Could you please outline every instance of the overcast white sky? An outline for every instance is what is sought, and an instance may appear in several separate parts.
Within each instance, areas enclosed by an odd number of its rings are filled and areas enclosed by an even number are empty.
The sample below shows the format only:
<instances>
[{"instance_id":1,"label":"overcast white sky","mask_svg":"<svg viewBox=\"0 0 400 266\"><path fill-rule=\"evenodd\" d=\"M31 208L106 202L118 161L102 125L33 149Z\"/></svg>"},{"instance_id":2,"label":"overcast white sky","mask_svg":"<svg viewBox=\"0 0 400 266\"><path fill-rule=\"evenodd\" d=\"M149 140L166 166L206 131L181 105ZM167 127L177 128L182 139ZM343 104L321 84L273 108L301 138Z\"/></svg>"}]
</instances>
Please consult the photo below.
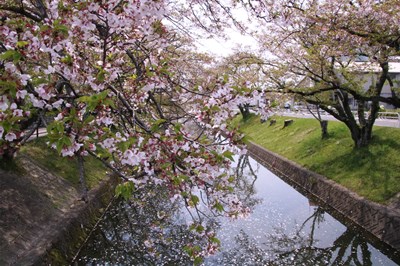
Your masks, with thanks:
<instances>
[{"instance_id":1,"label":"overcast white sky","mask_svg":"<svg viewBox=\"0 0 400 266\"><path fill-rule=\"evenodd\" d=\"M241 35L239 32L232 29L230 29L225 32L229 39L225 40L221 38L203 39L199 39L197 46L200 51L206 52L214 54L218 56L226 56L232 53L235 47L241 46L244 47L248 47L251 49L257 49L257 43L252 37L248 36Z\"/></svg>"},{"instance_id":2,"label":"overcast white sky","mask_svg":"<svg viewBox=\"0 0 400 266\"><path fill-rule=\"evenodd\" d=\"M228 40L224 40L223 38L216 38L216 37L209 39L200 39L197 45L200 51L212 53L218 56L226 56L232 53L235 47L241 46L242 47L249 47L253 49L257 49L257 41L248 35L246 36L240 33L240 31L233 26L225 30L225 34L228 38ZM248 17L248 13L243 8L238 5L238 6L234 8L232 6L231 11L236 19L251 30L257 29L257 26L249 21Z\"/></svg>"}]
</instances>

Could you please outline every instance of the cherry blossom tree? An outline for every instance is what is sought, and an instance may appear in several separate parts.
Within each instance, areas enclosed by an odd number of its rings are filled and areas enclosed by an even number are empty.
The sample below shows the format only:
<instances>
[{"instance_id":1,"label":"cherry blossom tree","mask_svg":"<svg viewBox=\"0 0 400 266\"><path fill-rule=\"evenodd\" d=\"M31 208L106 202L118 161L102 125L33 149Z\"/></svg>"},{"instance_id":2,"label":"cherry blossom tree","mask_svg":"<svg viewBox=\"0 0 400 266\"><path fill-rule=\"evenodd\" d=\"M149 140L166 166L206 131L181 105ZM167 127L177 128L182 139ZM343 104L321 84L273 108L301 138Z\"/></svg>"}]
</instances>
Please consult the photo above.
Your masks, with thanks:
<instances>
[{"instance_id":1,"label":"cherry blossom tree","mask_svg":"<svg viewBox=\"0 0 400 266\"><path fill-rule=\"evenodd\" d=\"M372 129L380 107L379 101L399 107L399 92L398 85L393 81L389 71L389 66L394 57L399 55L399 45L400 33L397 24L393 21L399 21L399 2L395 0L391 1L375 1L371 0L353 1L300 1L284 0L282 1L242 1L264 24L263 38L264 48L272 53L268 58L269 66L268 75L270 79L270 85L278 91L300 95L308 102L316 105L347 125L356 148L368 145L372 137ZM385 85L390 87L391 96L385 96L381 94ZM356 102L355 115L350 105L351 100Z\"/></svg>"},{"instance_id":2,"label":"cherry blossom tree","mask_svg":"<svg viewBox=\"0 0 400 266\"><path fill-rule=\"evenodd\" d=\"M254 54L247 51L240 50L236 50L233 54L224 58L213 67L213 73L223 77L227 80L229 79L233 86L234 91L231 93L235 94L237 99L240 99L237 106L232 106L232 108L238 108L244 120L249 118L251 111L265 119L270 115L270 109L268 105L266 94L264 92L264 77L262 65L264 64L264 61Z\"/></svg>"},{"instance_id":3,"label":"cherry blossom tree","mask_svg":"<svg viewBox=\"0 0 400 266\"><path fill-rule=\"evenodd\" d=\"M233 154L240 152L236 146L238 138L228 128L226 122L236 114L230 106L239 104L243 99L236 91L229 80L197 74L207 62L204 57L189 66L193 68L187 70L188 48L176 32L167 29L163 22L167 14L172 13L171 1L139 1L133 0L89 1L55 0L21 1L6 1L0 4L0 154L3 160L12 158L19 146L24 144L38 127L45 125L50 145L63 156L76 157L79 163L81 184L84 184L84 166L85 156L92 156L100 160L124 181L117 187L117 194L127 197L149 184L166 187L171 200L181 200L193 217L192 229L209 242L208 251L214 251L218 246L214 232L203 229L202 220L207 208L209 212L234 217L245 214L248 210L232 191L233 177L230 167ZM200 250L196 247L189 247L189 253L194 257L205 255L208 250ZM86 199L85 188L82 197Z\"/></svg>"},{"instance_id":4,"label":"cherry blossom tree","mask_svg":"<svg viewBox=\"0 0 400 266\"><path fill-rule=\"evenodd\" d=\"M251 109L256 113L260 115L263 119L268 117L268 109L265 95L262 89L263 87L263 77L260 65L261 60L259 60L257 56L245 51L236 51L235 53L221 61L220 67L224 74L234 79L238 91L243 91L243 97L245 98L238 106L241 114L244 120L249 118Z\"/></svg>"}]
</instances>

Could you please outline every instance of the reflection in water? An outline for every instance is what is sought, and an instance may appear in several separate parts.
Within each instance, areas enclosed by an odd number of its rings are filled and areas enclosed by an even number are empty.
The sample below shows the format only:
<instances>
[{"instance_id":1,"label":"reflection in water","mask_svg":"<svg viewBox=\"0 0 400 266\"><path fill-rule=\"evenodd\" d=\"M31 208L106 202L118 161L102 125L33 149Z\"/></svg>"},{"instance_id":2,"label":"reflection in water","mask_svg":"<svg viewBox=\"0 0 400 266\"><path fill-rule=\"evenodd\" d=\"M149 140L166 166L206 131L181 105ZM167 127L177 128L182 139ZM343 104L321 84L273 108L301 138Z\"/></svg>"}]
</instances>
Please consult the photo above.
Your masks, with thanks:
<instances>
[{"instance_id":1,"label":"reflection in water","mask_svg":"<svg viewBox=\"0 0 400 266\"><path fill-rule=\"evenodd\" d=\"M262 202L262 199L256 196L255 183L257 179L257 173L259 166L254 170L250 162L248 155L241 155L237 160L235 184L234 187L236 194L244 206L246 206L251 212L256 205Z\"/></svg>"},{"instance_id":2,"label":"reflection in water","mask_svg":"<svg viewBox=\"0 0 400 266\"><path fill-rule=\"evenodd\" d=\"M324 221L324 212L322 208L317 207L312 215L306 219L302 225L291 235L287 234L281 227L275 227L273 233L269 234L268 241L260 245L249 236L244 230L240 230L239 234L235 236L236 247L228 251L222 251L220 257L213 262L213 264L224 265L322 265L361 265L365 266L372 265L371 258L371 253L365 240L348 229L334 241L332 246L324 248L320 248L314 245L315 239L314 235L316 226L320 223ZM309 221L309 234L306 235L303 230Z\"/></svg>"},{"instance_id":3,"label":"reflection in water","mask_svg":"<svg viewBox=\"0 0 400 266\"><path fill-rule=\"evenodd\" d=\"M191 264L189 256L183 251L185 246L190 245L204 245L205 241L189 230L184 218L180 216L179 210L183 208L178 203L174 203L170 201L165 189L158 187L148 187L145 197L152 199L145 204L139 207L135 204L120 200L111 208L104 219L82 251L80 257L76 263L80 265L86 264L89 265L182 265ZM134 195L137 197L141 195Z\"/></svg>"},{"instance_id":4,"label":"reflection in water","mask_svg":"<svg viewBox=\"0 0 400 266\"><path fill-rule=\"evenodd\" d=\"M236 179L234 189L245 206L253 210L248 218L235 220L208 215L202 218L205 231L217 231L217 237L221 239L221 251L205 260L204 265L397 265L376 249L357 233L335 220L319 206L309 206L309 201L270 172L245 155L237 159ZM188 216L183 204L170 201L166 191L159 187L148 187L145 197L152 199L145 205L138 207L127 202L117 202L106 217L82 251L76 263L80 265L193 265L185 250L185 246L203 246L209 243L194 231L188 230ZM139 193L134 197L142 197ZM399 255L394 255L396 261Z\"/></svg>"}]
</instances>

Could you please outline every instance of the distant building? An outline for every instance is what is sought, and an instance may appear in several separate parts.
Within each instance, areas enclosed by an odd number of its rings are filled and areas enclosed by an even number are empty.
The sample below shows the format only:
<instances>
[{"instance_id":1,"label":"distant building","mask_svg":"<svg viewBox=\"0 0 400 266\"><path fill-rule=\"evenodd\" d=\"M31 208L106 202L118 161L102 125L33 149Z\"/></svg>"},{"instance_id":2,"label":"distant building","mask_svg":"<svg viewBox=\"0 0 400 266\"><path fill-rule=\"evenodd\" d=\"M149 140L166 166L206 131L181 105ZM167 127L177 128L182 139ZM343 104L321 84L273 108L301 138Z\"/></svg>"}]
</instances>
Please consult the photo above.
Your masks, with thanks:
<instances>
[{"instance_id":1,"label":"distant building","mask_svg":"<svg viewBox=\"0 0 400 266\"><path fill-rule=\"evenodd\" d=\"M370 63L364 60L360 60L350 64L349 67L350 71L353 68L352 72L356 74L360 78L360 83L366 91L378 81L380 74L382 70L377 63ZM389 76L395 88L400 88L400 61L394 61L389 63ZM391 89L388 81L386 81L382 90L381 95L383 97L391 97L392 95ZM351 107L356 108L358 103L351 97L350 102ZM379 103L387 109L391 109L396 108L389 104L385 103Z\"/></svg>"},{"instance_id":2,"label":"distant building","mask_svg":"<svg viewBox=\"0 0 400 266\"><path fill-rule=\"evenodd\" d=\"M380 74L382 70L378 63L373 63L369 62L367 56L359 56L356 61L349 63L346 68L352 75L357 80L358 78L360 88L366 91L378 81ZM398 90L398 94L400 94L400 58L393 58L389 65L389 77L393 83L393 87ZM392 96L391 88L387 79L381 92L381 96L388 98ZM297 85L298 88L305 87L312 87L314 83L308 78L303 78ZM349 104L352 109L357 109L357 103L351 95L349 95ZM380 106L382 106L386 109L394 109L395 107L389 104L380 102ZM346 62L349 58L343 57L343 62ZM349 82L347 81L342 75L343 82ZM338 66L339 69L339 63Z\"/></svg>"}]
</instances>

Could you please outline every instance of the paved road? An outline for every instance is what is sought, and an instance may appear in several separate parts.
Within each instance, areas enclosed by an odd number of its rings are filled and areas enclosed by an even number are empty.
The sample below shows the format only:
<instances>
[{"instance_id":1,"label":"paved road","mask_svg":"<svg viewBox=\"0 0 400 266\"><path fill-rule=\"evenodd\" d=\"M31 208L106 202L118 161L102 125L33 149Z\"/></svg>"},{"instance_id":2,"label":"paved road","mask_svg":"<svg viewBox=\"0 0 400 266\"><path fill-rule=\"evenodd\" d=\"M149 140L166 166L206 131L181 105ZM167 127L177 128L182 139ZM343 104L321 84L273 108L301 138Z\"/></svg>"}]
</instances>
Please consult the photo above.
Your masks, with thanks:
<instances>
[{"instance_id":1,"label":"paved road","mask_svg":"<svg viewBox=\"0 0 400 266\"><path fill-rule=\"evenodd\" d=\"M34 139L38 137L41 137L47 135L47 129L45 128L40 128L34 132L29 138L28 140L30 140Z\"/></svg>"},{"instance_id":2,"label":"paved road","mask_svg":"<svg viewBox=\"0 0 400 266\"><path fill-rule=\"evenodd\" d=\"M377 118L375 124L377 126L392 127L396 128L400 128L400 120L398 119L391 119ZM278 112L275 114L279 115L291 117L302 118L314 118L310 113L306 112L299 111L297 112L291 112L281 111L283 112ZM337 119L330 115L321 115L321 118L325 120L337 120Z\"/></svg>"},{"instance_id":3,"label":"paved road","mask_svg":"<svg viewBox=\"0 0 400 266\"><path fill-rule=\"evenodd\" d=\"M300 118L314 118L309 112L305 111L299 111L295 112L291 111L287 112L288 111L280 111L275 113L275 114L283 116L293 117ZM378 126L400 128L400 119L388 119L378 118L375 123L376 126ZM46 128L39 128L38 133L36 130L35 133L28 139L30 140L35 139L38 135L39 137L47 135L47 133ZM322 119L327 120L335 121L337 119L330 115L321 115Z\"/></svg>"}]
</instances>

